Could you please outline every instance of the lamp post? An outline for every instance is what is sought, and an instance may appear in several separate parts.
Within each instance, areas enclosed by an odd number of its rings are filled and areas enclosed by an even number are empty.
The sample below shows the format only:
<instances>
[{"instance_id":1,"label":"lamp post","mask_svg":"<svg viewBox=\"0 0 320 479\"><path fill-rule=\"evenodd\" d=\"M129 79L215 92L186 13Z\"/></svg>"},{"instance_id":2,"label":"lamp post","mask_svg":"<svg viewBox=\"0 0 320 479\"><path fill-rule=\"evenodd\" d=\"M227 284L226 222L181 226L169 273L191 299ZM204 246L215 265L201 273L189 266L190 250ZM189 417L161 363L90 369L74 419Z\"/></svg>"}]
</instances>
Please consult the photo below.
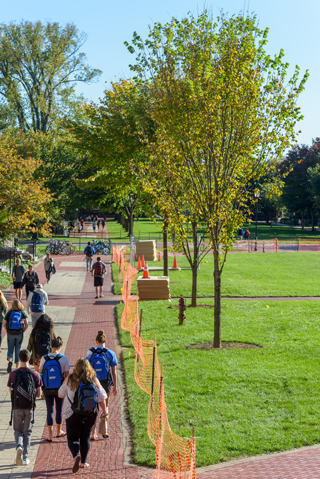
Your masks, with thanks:
<instances>
[{"instance_id":1,"label":"lamp post","mask_svg":"<svg viewBox=\"0 0 320 479\"><path fill-rule=\"evenodd\" d=\"M258 189L254 194L254 196L256 200L255 218L255 240L257 240L257 214L258 204L258 200L260 196L260 192Z\"/></svg>"}]
</instances>

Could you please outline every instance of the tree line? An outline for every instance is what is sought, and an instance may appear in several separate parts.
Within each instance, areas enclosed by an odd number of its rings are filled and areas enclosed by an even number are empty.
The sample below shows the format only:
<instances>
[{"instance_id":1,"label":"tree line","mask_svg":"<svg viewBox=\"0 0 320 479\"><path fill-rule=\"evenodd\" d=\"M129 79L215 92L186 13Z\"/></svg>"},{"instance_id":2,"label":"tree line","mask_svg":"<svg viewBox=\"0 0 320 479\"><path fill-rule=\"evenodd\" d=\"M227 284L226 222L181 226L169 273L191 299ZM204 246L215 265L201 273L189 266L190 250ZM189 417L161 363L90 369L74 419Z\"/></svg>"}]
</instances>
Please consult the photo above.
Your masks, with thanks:
<instances>
[{"instance_id":1,"label":"tree line","mask_svg":"<svg viewBox=\"0 0 320 479\"><path fill-rule=\"evenodd\" d=\"M48 205L55 205L60 210L83 206L91 201L123 213L129 220L129 235L134 233L134 216L142 212L150 216L160 214L163 219L164 251L168 251L167 242L168 227L175 233L175 248L184 252L192 270L193 282L192 305L196 307L197 276L200 263L210 249L214 258L214 347L221 347L221 283L223 268L236 231L254 207L258 191L274 202L283 188L283 199L286 194L281 175L291 179L296 148L296 124L303 118L296 101L304 88L308 73L301 76L297 65L292 76L288 78L288 64L284 60L284 51L270 57L266 52L268 30L259 29L256 17L242 14L215 18L207 10L196 16L190 14L181 20L174 18L164 25L157 23L151 26L146 41L135 32L131 43L125 43L134 60L131 66L132 78L111 83L97 104L75 96L73 83L94 81L100 73L84 64L84 55L79 53L84 38L72 24L64 27L54 24L25 23L6 26L3 59L5 65L5 50L12 59L7 78L4 73L0 86L4 98L3 111L6 122L4 138L15 139L19 130L19 156L36 158L37 166L33 174L48 195ZM51 52L51 45L59 40L60 47ZM19 46L21 54L12 55L12 49ZM284 159L285 152L294 147Z\"/></svg>"}]
</instances>

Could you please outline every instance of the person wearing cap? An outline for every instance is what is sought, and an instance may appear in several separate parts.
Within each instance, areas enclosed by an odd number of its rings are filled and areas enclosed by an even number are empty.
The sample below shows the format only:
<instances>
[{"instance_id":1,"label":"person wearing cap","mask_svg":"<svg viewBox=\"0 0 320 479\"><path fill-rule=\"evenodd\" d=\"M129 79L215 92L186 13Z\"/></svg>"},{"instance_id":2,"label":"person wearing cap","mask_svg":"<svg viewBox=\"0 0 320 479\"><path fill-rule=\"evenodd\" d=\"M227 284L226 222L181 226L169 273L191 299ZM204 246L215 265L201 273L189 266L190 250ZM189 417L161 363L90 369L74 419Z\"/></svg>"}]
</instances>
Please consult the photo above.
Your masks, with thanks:
<instances>
[{"instance_id":1,"label":"person wearing cap","mask_svg":"<svg viewBox=\"0 0 320 479\"><path fill-rule=\"evenodd\" d=\"M26 306L27 313L29 314L31 313L32 324L32 328L34 326L37 320L41 315L45 313L45 306L49 304L49 300L48 297L47 292L43 290L43 288L42 284L38 283L36 286L35 291L30 293L27 299ZM34 306L35 302L36 301L33 301L34 294L38 294L41 295L42 299L42 304L40 308Z\"/></svg>"}]
</instances>

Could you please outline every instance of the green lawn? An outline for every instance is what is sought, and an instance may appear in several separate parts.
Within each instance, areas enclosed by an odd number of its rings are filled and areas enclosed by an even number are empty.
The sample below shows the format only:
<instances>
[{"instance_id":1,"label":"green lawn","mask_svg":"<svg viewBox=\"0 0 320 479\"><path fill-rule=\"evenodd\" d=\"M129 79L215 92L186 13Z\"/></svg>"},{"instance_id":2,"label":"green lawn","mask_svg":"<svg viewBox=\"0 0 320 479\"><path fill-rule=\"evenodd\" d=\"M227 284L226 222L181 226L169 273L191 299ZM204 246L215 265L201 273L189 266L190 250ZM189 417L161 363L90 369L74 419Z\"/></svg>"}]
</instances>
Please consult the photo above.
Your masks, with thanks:
<instances>
[{"instance_id":1,"label":"green lawn","mask_svg":"<svg viewBox=\"0 0 320 479\"><path fill-rule=\"evenodd\" d=\"M249 297L270 296L320 296L320 253L280 253L228 254L222 277L222 292L223 296ZM185 257L178 256L178 265L183 269L179 271L170 271L170 289L172 297L186 296L191 298L192 278L191 270ZM198 280L198 297L214 297L213 278L213 257L208 255L206 259L207 263L202 263ZM121 294L121 285L118 281L118 265L113 264L114 294ZM132 288L132 294L137 292L136 280ZM162 275L162 271L149 273L153 276ZM149 266L158 265L158 262L150 262ZM169 257L169 264L172 265L173 257Z\"/></svg>"},{"instance_id":2,"label":"green lawn","mask_svg":"<svg viewBox=\"0 0 320 479\"><path fill-rule=\"evenodd\" d=\"M272 228L268 225L262 223L258 223L257 228L257 234L259 240L265 240L277 238L280 241L295 241L299 238L304 239L318 239L320 242L320 231L316 227L316 231L312 232L310 228L302 230L302 227L290 227L286 225L277 226L273 226ZM253 222L251 223L246 223L242 228L248 228L251 234L250 238L254 240L255 234L255 223Z\"/></svg>"},{"instance_id":3,"label":"green lawn","mask_svg":"<svg viewBox=\"0 0 320 479\"><path fill-rule=\"evenodd\" d=\"M188 345L211 342L213 334L212 310L203 308L187 309L185 326L178 326L178 308L168 308L178 303L158 302L139 303L143 310L142 337L149 338L157 335L159 361L164 363L164 386L170 424L174 432L184 437L190 437L191 427L195 426L197 441L197 467L228 460L235 457L262 454L320 443L319 405L320 385L320 348L319 344L320 324L320 302L308 302L224 301L222 312L222 340L227 341L247 342L261 345L261 349L208 350L184 349ZM133 427L133 450L136 463L154 465L155 450L147 435L147 412L149 396L139 389L134 380L134 355L129 334L120 329L120 338L123 345L129 347L123 353L130 420ZM119 318L123 307L122 303L116 308ZM283 285L278 278L279 289Z\"/></svg>"},{"instance_id":4,"label":"green lawn","mask_svg":"<svg viewBox=\"0 0 320 479\"><path fill-rule=\"evenodd\" d=\"M140 219L139 221L135 220L134 225L134 234L137 239L153 239L158 241L162 240L162 221L152 221L144 219ZM122 226L115 220L107 220L107 229L111 236L112 242L130 242L128 234Z\"/></svg>"}]
</instances>

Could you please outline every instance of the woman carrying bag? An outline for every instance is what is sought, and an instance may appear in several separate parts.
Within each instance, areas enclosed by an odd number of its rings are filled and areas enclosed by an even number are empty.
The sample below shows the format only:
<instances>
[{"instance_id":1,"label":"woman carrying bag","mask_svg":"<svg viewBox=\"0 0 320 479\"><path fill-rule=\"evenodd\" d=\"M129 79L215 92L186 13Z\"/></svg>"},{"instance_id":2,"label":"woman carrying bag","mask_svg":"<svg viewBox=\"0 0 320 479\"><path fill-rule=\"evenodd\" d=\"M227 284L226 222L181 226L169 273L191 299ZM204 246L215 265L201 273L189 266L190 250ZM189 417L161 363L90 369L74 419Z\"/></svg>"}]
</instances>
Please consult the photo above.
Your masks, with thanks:
<instances>
[{"instance_id":1,"label":"woman carrying bag","mask_svg":"<svg viewBox=\"0 0 320 479\"><path fill-rule=\"evenodd\" d=\"M44 267L47 281L48 285L50 283L50 279L51 273L55 274L55 267L52 257L51 259L49 252L48 254L47 252L46 257L44 260Z\"/></svg>"},{"instance_id":2,"label":"woman carrying bag","mask_svg":"<svg viewBox=\"0 0 320 479\"><path fill-rule=\"evenodd\" d=\"M3 322L4 327L7 331L7 339L8 347L7 358L8 362L7 371L9 374L12 370L13 358L14 357L17 370L19 367L19 354L23 340L24 334L28 327L28 322L27 315L21 302L16 298L12 303L11 309L7 313Z\"/></svg>"},{"instance_id":3,"label":"woman carrying bag","mask_svg":"<svg viewBox=\"0 0 320 479\"><path fill-rule=\"evenodd\" d=\"M66 379L58 391L58 397L66 399L64 407L64 416L66 421L68 446L74 458L74 462L72 472L76 473L80 467L84 468L90 466L86 462L90 446L90 436L97 417L98 404L106 416L106 411L105 400L107 395L96 377L95 372L86 359L82 358L77 360L72 373Z\"/></svg>"},{"instance_id":4,"label":"woman carrying bag","mask_svg":"<svg viewBox=\"0 0 320 479\"><path fill-rule=\"evenodd\" d=\"M47 441L52 443L53 431L53 427L54 405L56 413L57 438L65 437L66 433L62 431L62 412L64 399L58 397L58 391L65 378L69 375L69 362L66 356L60 354L61 348L63 344L62 338L59 336L51 340L51 353L48 354L42 357L40 361L39 370L42 376L43 388L43 392L46 400L47 416L48 436Z\"/></svg>"},{"instance_id":5,"label":"woman carrying bag","mask_svg":"<svg viewBox=\"0 0 320 479\"><path fill-rule=\"evenodd\" d=\"M0 353L2 352L1 348L2 340L2 330L3 322L8 311L8 305L5 297L2 291L0 289Z\"/></svg>"}]
</instances>

